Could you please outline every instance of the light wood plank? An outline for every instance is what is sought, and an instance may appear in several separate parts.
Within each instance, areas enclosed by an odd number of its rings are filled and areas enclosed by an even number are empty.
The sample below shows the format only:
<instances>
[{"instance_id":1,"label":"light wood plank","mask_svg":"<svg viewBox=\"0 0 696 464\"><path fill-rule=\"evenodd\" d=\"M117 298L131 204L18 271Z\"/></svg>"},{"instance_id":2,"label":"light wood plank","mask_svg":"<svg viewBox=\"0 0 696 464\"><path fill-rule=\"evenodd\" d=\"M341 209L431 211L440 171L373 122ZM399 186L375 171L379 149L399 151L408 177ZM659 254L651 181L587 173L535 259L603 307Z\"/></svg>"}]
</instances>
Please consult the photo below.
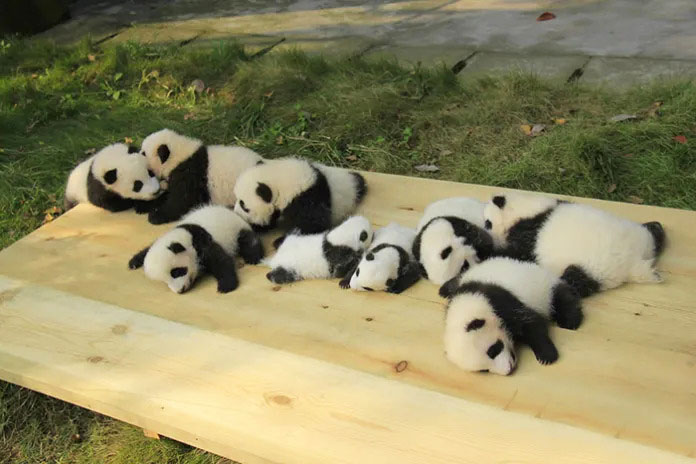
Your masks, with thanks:
<instances>
[{"instance_id":1,"label":"light wood plank","mask_svg":"<svg viewBox=\"0 0 696 464\"><path fill-rule=\"evenodd\" d=\"M115 307L133 317L149 316L161 323L162 336L172 328L167 324L181 324L193 334L213 334L226 342L274 350L292 358L305 377L321 379L308 371L320 366L329 383L335 374L378 382L381 388L367 402L391 397L391 389L407 388L409 401L421 396L420 417L407 427L432 426L431 433L453 417L427 407L432 395L465 408L474 407L494 423L523 420L525 428L543 426L543 434L521 448L538 447L545 452L583 453L571 437L604 436L630 449L641 445L692 458L696 452L696 306L696 212L578 199L638 221L659 220L665 226L670 244L659 265L667 281L659 285L629 285L586 300L586 322L577 333L554 328L552 333L562 357L554 366L539 366L530 351L523 348L519 368L512 377L472 374L455 369L442 355L443 305L434 286L422 281L403 295L341 291L335 281L303 282L278 289L264 278L267 268L247 266L240 270L241 288L229 295L216 294L213 279L205 278L191 292L180 296L125 266L130 256L169 228L148 226L144 217L128 213L110 214L82 205L0 253L0 273L34 291L55 291L73 298L84 298L85 312L96 314L95 325ZM371 191L361 211L379 227L393 220L414 226L423 208L431 201L448 196L467 195L485 199L498 189L462 184L366 173ZM182 419L164 429L145 423L153 419L144 411L128 410L128 417L115 415L102 403L103 412L172 437L239 459L238 451L252 455L243 461L278 458L264 451L269 443L257 448L231 444L221 450L215 443L201 443L202 429L189 428ZM17 346L0 345L0 377L34 388L13 375L28 358L17 353ZM377 425L391 427L390 417L375 416L370 409L361 411L353 397L345 399L342 412ZM451 422L458 433L470 433L469 447L476 436L484 444L493 440L478 427L478 420ZM516 439L500 434L494 448L503 454L478 456L480 462L500 461ZM47 377L39 390L76 403L74 392L67 396ZM273 453L303 453L290 438L272 444ZM208 372L194 369L181 375L179 381L193 388ZM300 454L308 463L321 457L338 462L340 445L311 456ZM127 376L145 384L152 375L142 367ZM306 384L301 396L325 394L319 384ZM294 417L284 424L293 436L305 425ZM540 444L563 429L555 451ZM128 337L117 338L126 350L134 350ZM34 362L41 366L51 364L38 353ZM101 335L87 331L79 344ZM8 356L18 363L9 370L5 360ZM0 309L4 312L8 304L0 293ZM397 373L396 365L406 360L406 368ZM45 314L37 312L34 323L39 324ZM329 444L342 430L336 425ZM114 330L131 331L128 323ZM245 398L233 407L246 408ZM251 423L242 432L252 434ZM398 453L391 457L409 461ZM80 401L94 401L88 394ZM178 434L168 433L174 425Z\"/></svg>"}]
</instances>

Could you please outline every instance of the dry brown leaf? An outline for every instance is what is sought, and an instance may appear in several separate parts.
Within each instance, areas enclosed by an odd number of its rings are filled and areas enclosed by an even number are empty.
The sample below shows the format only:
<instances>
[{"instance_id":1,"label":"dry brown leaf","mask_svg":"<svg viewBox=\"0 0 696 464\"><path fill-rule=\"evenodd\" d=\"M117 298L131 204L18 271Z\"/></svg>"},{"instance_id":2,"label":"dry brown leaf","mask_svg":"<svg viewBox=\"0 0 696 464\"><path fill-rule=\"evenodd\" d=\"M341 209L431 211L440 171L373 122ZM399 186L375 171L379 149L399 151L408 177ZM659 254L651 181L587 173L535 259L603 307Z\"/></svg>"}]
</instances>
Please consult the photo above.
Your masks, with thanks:
<instances>
[{"instance_id":1,"label":"dry brown leaf","mask_svg":"<svg viewBox=\"0 0 696 464\"><path fill-rule=\"evenodd\" d=\"M85 150L84 154L86 155L90 155L90 156L96 153L96 148L90 148L86 150Z\"/></svg>"},{"instance_id":2,"label":"dry brown leaf","mask_svg":"<svg viewBox=\"0 0 696 464\"><path fill-rule=\"evenodd\" d=\"M200 79L195 79L190 85L197 94L201 94L205 89L205 86L204 82Z\"/></svg>"},{"instance_id":3,"label":"dry brown leaf","mask_svg":"<svg viewBox=\"0 0 696 464\"><path fill-rule=\"evenodd\" d=\"M652 105L646 112L648 117L654 117L659 116L659 108L663 105L663 101L657 101L652 104Z\"/></svg>"},{"instance_id":4,"label":"dry brown leaf","mask_svg":"<svg viewBox=\"0 0 696 464\"><path fill-rule=\"evenodd\" d=\"M610 122L620 122L628 120L633 120L638 118L635 114L618 114L620 115L616 115L609 119Z\"/></svg>"},{"instance_id":5,"label":"dry brown leaf","mask_svg":"<svg viewBox=\"0 0 696 464\"><path fill-rule=\"evenodd\" d=\"M44 211L45 216L42 222L42 225L51 222L63 212L62 209L56 206L54 206Z\"/></svg>"},{"instance_id":6,"label":"dry brown leaf","mask_svg":"<svg viewBox=\"0 0 696 464\"><path fill-rule=\"evenodd\" d=\"M422 164L424 165L419 165L414 167L415 170L421 172L437 172L441 169L439 167L433 164Z\"/></svg>"},{"instance_id":7,"label":"dry brown leaf","mask_svg":"<svg viewBox=\"0 0 696 464\"><path fill-rule=\"evenodd\" d=\"M451 155L453 152L450 150L444 149L446 150L442 150L439 155L441 157L443 157Z\"/></svg>"},{"instance_id":8,"label":"dry brown leaf","mask_svg":"<svg viewBox=\"0 0 696 464\"><path fill-rule=\"evenodd\" d=\"M613 183L607 189L607 193L613 193L617 188L617 184Z\"/></svg>"},{"instance_id":9,"label":"dry brown leaf","mask_svg":"<svg viewBox=\"0 0 696 464\"><path fill-rule=\"evenodd\" d=\"M532 126L527 124L522 124L524 125L520 125L520 128L524 134L529 136L531 134Z\"/></svg>"},{"instance_id":10,"label":"dry brown leaf","mask_svg":"<svg viewBox=\"0 0 696 464\"><path fill-rule=\"evenodd\" d=\"M281 135L276 138L275 143L278 145L283 145L285 141L284 137Z\"/></svg>"},{"instance_id":11,"label":"dry brown leaf","mask_svg":"<svg viewBox=\"0 0 696 464\"><path fill-rule=\"evenodd\" d=\"M358 159L356 155L350 155L346 157L346 160L351 161L357 161L357 159Z\"/></svg>"},{"instance_id":12,"label":"dry brown leaf","mask_svg":"<svg viewBox=\"0 0 696 464\"><path fill-rule=\"evenodd\" d=\"M536 21L546 21L551 20L556 18L556 15L548 11L541 14L541 15L537 17Z\"/></svg>"},{"instance_id":13,"label":"dry brown leaf","mask_svg":"<svg viewBox=\"0 0 696 464\"><path fill-rule=\"evenodd\" d=\"M562 125L566 124L567 120L563 118L556 118L558 119L553 119L553 122L558 125Z\"/></svg>"},{"instance_id":14,"label":"dry brown leaf","mask_svg":"<svg viewBox=\"0 0 696 464\"><path fill-rule=\"evenodd\" d=\"M93 54L88 54L87 57L90 62L94 62L96 60L96 56Z\"/></svg>"},{"instance_id":15,"label":"dry brown leaf","mask_svg":"<svg viewBox=\"0 0 696 464\"><path fill-rule=\"evenodd\" d=\"M32 79L34 79L38 78L38 74L37 73L33 73L31 76Z\"/></svg>"},{"instance_id":16,"label":"dry brown leaf","mask_svg":"<svg viewBox=\"0 0 696 464\"><path fill-rule=\"evenodd\" d=\"M129 137L125 137L124 139L125 143L130 144L134 143L133 142L133 139Z\"/></svg>"},{"instance_id":17,"label":"dry brown leaf","mask_svg":"<svg viewBox=\"0 0 696 464\"><path fill-rule=\"evenodd\" d=\"M271 91L266 93L265 92L264 97L268 98L272 97L272 96L274 93L274 91Z\"/></svg>"},{"instance_id":18,"label":"dry brown leaf","mask_svg":"<svg viewBox=\"0 0 696 464\"><path fill-rule=\"evenodd\" d=\"M644 202L644 200L640 197L634 195L630 195L629 197L628 195L628 199L631 203L638 204L643 204Z\"/></svg>"},{"instance_id":19,"label":"dry brown leaf","mask_svg":"<svg viewBox=\"0 0 696 464\"><path fill-rule=\"evenodd\" d=\"M672 139L681 144L686 144L687 142L687 138L683 135L680 135L673 137L674 138Z\"/></svg>"},{"instance_id":20,"label":"dry brown leaf","mask_svg":"<svg viewBox=\"0 0 696 464\"><path fill-rule=\"evenodd\" d=\"M188 114L184 115L184 120L194 119L195 115L194 113L186 113Z\"/></svg>"}]
</instances>

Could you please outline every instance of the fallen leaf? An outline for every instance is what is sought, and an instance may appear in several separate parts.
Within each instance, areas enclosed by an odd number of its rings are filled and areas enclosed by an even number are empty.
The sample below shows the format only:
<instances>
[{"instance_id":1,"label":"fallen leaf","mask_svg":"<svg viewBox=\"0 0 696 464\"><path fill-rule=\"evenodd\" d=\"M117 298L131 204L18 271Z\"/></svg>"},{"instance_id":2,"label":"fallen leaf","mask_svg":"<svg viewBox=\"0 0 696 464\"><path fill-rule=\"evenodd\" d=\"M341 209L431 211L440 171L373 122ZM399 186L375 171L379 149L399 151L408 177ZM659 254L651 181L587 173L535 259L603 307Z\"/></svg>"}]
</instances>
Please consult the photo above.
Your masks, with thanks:
<instances>
[{"instance_id":1,"label":"fallen leaf","mask_svg":"<svg viewBox=\"0 0 696 464\"><path fill-rule=\"evenodd\" d=\"M524 125L520 125L520 128L524 134L529 136L531 134L532 126L527 124L522 124Z\"/></svg>"},{"instance_id":2,"label":"fallen leaf","mask_svg":"<svg viewBox=\"0 0 696 464\"><path fill-rule=\"evenodd\" d=\"M94 62L96 60L96 56L93 54L88 54L87 57L90 62Z\"/></svg>"},{"instance_id":3,"label":"fallen leaf","mask_svg":"<svg viewBox=\"0 0 696 464\"><path fill-rule=\"evenodd\" d=\"M546 21L551 20L556 18L556 15L548 11L543 13L535 20L540 21Z\"/></svg>"},{"instance_id":4,"label":"fallen leaf","mask_svg":"<svg viewBox=\"0 0 696 464\"><path fill-rule=\"evenodd\" d=\"M437 166L432 164L422 164L424 165L419 165L414 168L416 170L420 172L437 172L441 169Z\"/></svg>"},{"instance_id":5,"label":"fallen leaf","mask_svg":"<svg viewBox=\"0 0 696 464\"><path fill-rule=\"evenodd\" d=\"M566 124L567 120L563 118L559 118L557 119L553 119L553 122L558 125L562 125Z\"/></svg>"},{"instance_id":6,"label":"fallen leaf","mask_svg":"<svg viewBox=\"0 0 696 464\"><path fill-rule=\"evenodd\" d=\"M542 124L535 124L532 128L529 135L532 136L538 136L542 132L545 130L546 126Z\"/></svg>"},{"instance_id":7,"label":"fallen leaf","mask_svg":"<svg viewBox=\"0 0 696 464\"><path fill-rule=\"evenodd\" d=\"M42 222L42 225L48 223L52 221L62 213L62 209L56 206L54 206L44 211L45 216Z\"/></svg>"},{"instance_id":8,"label":"fallen leaf","mask_svg":"<svg viewBox=\"0 0 696 464\"><path fill-rule=\"evenodd\" d=\"M196 79L191 83L190 87L192 87L196 93L200 94L205 90L205 86L204 82L200 79Z\"/></svg>"},{"instance_id":9,"label":"fallen leaf","mask_svg":"<svg viewBox=\"0 0 696 464\"><path fill-rule=\"evenodd\" d=\"M453 152L450 150L442 150L439 156L442 157L448 156L452 154Z\"/></svg>"},{"instance_id":10,"label":"fallen leaf","mask_svg":"<svg viewBox=\"0 0 696 464\"><path fill-rule=\"evenodd\" d=\"M644 200L643 199L639 197L634 195L630 195L629 197L628 195L628 199L631 203L638 204L643 204L644 202Z\"/></svg>"},{"instance_id":11,"label":"fallen leaf","mask_svg":"<svg viewBox=\"0 0 696 464\"><path fill-rule=\"evenodd\" d=\"M133 142L133 139L129 137L125 137L124 139L125 143L130 144L134 143Z\"/></svg>"},{"instance_id":12,"label":"fallen leaf","mask_svg":"<svg viewBox=\"0 0 696 464\"><path fill-rule=\"evenodd\" d=\"M31 76L32 79L34 79L38 78L38 74L37 73L33 73Z\"/></svg>"},{"instance_id":13,"label":"fallen leaf","mask_svg":"<svg viewBox=\"0 0 696 464\"><path fill-rule=\"evenodd\" d=\"M275 142L277 145L281 145L284 144L284 137L281 135L276 138Z\"/></svg>"},{"instance_id":14,"label":"fallen leaf","mask_svg":"<svg viewBox=\"0 0 696 464\"><path fill-rule=\"evenodd\" d=\"M657 101L652 104L652 105L646 112L648 117L655 117L659 115L659 108L663 105L663 101Z\"/></svg>"},{"instance_id":15,"label":"fallen leaf","mask_svg":"<svg viewBox=\"0 0 696 464\"><path fill-rule=\"evenodd\" d=\"M86 150L85 150L84 154L87 155L92 155L96 153L96 148L90 148Z\"/></svg>"},{"instance_id":16,"label":"fallen leaf","mask_svg":"<svg viewBox=\"0 0 696 464\"><path fill-rule=\"evenodd\" d=\"M184 115L184 120L186 120L193 119L195 115L193 114L195 113L186 113L188 114Z\"/></svg>"},{"instance_id":17,"label":"fallen leaf","mask_svg":"<svg viewBox=\"0 0 696 464\"><path fill-rule=\"evenodd\" d=\"M680 135L673 137L674 138L672 139L681 144L686 144L687 142L687 138L683 135Z\"/></svg>"},{"instance_id":18,"label":"fallen leaf","mask_svg":"<svg viewBox=\"0 0 696 464\"><path fill-rule=\"evenodd\" d=\"M628 120L633 120L638 118L635 114L620 114L614 116L609 119L610 122L620 122Z\"/></svg>"},{"instance_id":19,"label":"fallen leaf","mask_svg":"<svg viewBox=\"0 0 696 464\"><path fill-rule=\"evenodd\" d=\"M357 156L355 155L350 155L346 157L346 160L351 161L357 161Z\"/></svg>"},{"instance_id":20,"label":"fallen leaf","mask_svg":"<svg viewBox=\"0 0 696 464\"><path fill-rule=\"evenodd\" d=\"M607 193L613 193L617 188L617 184L613 183L615 184L611 184L607 189Z\"/></svg>"},{"instance_id":21,"label":"fallen leaf","mask_svg":"<svg viewBox=\"0 0 696 464\"><path fill-rule=\"evenodd\" d=\"M264 97L269 98L274 94L274 91L270 91L270 92L264 94Z\"/></svg>"}]
</instances>

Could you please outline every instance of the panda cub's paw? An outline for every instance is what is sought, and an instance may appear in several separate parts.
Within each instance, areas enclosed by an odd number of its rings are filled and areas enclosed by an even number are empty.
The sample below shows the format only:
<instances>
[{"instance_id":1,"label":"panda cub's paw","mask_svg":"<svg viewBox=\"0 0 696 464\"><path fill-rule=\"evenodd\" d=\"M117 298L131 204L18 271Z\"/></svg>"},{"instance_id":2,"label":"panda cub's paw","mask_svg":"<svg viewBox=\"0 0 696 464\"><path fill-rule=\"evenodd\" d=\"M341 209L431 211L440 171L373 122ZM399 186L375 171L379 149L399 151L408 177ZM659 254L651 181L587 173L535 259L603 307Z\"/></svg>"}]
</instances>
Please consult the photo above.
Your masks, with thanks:
<instances>
[{"instance_id":1,"label":"panda cub's paw","mask_svg":"<svg viewBox=\"0 0 696 464\"><path fill-rule=\"evenodd\" d=\"M238 288L239 283L236 278L226 278L218 281L218 285L217 290L220 293L228 293Z\"/></svg>"},{"instance_id":2,"label":"panda cub's paw","mask_svg":"<svg viewBox=\"0 0 696 464\"><path fill-rule=\"evenodd\" d=\"M272 269L266 276L268 280L274 283L278 284L282 284L291 283L300 280L296 273L287 269L282 267L277 267L279 268Z\"/></svg>"},{"instance_id":3,"label":"panda cub's paw","mask_svg":"<svg viewBox=\"0 0 696 464\"><path fill-rule=\"evenodd\" d=\"M343 289L349 289L350 287L350 282L352 275L352 274L346 277L339 282L339 287Z\"/></svg>"},{"instance_id":4,"label":"panda cub's paw","mask_svg":"<svg viewBox=\"0 0 696 464\"><path fill-rule=\"evenodd\" d=\"M534 347L533 350L536 357L539 363L543 365L548 365L553 363L557 361L559 357L559 354L554 344L553 343L549 343L541 346Z\"/></svg>"}]
</instances>

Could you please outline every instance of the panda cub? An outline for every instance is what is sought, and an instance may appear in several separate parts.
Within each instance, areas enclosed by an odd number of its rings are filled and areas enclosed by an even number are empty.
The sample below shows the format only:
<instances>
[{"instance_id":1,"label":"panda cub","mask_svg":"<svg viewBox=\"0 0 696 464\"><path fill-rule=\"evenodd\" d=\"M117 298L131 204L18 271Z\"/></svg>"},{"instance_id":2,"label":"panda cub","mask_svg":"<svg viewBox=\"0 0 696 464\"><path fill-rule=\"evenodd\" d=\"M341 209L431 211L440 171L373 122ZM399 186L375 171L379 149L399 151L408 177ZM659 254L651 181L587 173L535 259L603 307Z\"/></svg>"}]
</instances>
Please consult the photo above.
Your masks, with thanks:
<instances>
[{"instance_id":1,"label":"panda cub","mask_svg":"<svg viewBox=\"0 0 696 464\"><path fill-rule=\"evenodd\" d=\"M370 245L373 234L369 221L364 216L352 216L331 231L312 235L300 235L294 231L285 236L279 243L279 247L275 255L264 262L273 269L266 276L270 281L279 284L288 283L304 279L326 279L338 277L343 277L355 267L365 249Z\"/></svg>"},{"instance_id":2,"label":"panda cub","mask_svg":"<svg viewBox=\"0 0 696 464\"><path fill-rule=\"evenodd\" d=\"M261 156L252 150L243 147L215 145L206 146L199 140L187 137L168 129L163 129L146 137L142 145L143 153L152 169L157 176L168 183L167 192L160 204L150 212L149 221L154 224L170 222L178 219L196 206L208 203L232 207L236 200L233 191L236 180L243 171L261 162Z\"/></svg>"},{"instance_id":3,"label":"panda cub","mask_svg":"<svg viewBox=\"0 0 696 464\"><path fill-rule=\"evenodd\" d=\"M222 206L205 206L187 214L176 227L158 239L151 245L133 256L129 263L130 270L144 267L145 273L150 279L164 281L175 293L184 293L193 285L198 276L205 268L217 279L219 292L226 293L236 289L238 285L235 256L240 255L248 264L257 264L263 257L264 251L260 240L247 223L231 210Z\"/></svg>"},{"instance_id":4,"label":"panda cub","mask_svg":"<svg viewBox=\"0 0 696 464\"><path fill-rule=\"evenodd\" d=\"M288 230L296 229L301 234L313 234L325 231L338 224L351 214L361 202L367 191L365 180L360 174L295 158L286 158L275 160L270 160L247 170L239 178L233 190L237 200L234 210L259 230L274 228L281 217L286 223Z\"/></svg>"},{"instance_id":5,"label":"panda cub","mask_svg":"<svg viewBox=\"0 0 696 464\"><path fill-rule=\"evenodd\" d=\"M606 212L590 206L565 202L550 197L513 192L494 196L485 209L485 228L491 232L498 247L504 250L500 253L517 259L533 261L561 275L562 279L569 283L582 298L599 291L614 288L626 282L660 282L661 278L654 268L656 258L662 253L665 243L665 232L660 222L637 223L617 217Z\"/></svg>"},{"instance_id":6,"label":"panda cub","mask_svg":"<svg viewBox=\"0 0 696 464\"><path fill-rule=\"evenodd\" d=\"M444 343L447 358L462 369L473 371L487 371L502 375L509 375L516 366L515 343L519 341L530 346L540 364L550 364L557 360L558 352L548 333L548 320L553 319L561 327L573 330L578 328L583 318L580 301L571 288L551 272L536 264L497 256L487 260L448 282L440 288L440 295L449 299L446 316Z\"/></svg>"},{"instance_id":7,"label":"panda cub","mask_svg":"<svg viewBox=\"0 0 696 464\"><path fill-rule=\"evenodd\" d=\"M410 252L415 238L415 230L395 223L390 224L376 231L371 245L356 268L348 274L339 284L343 288L351 288L358 291L385 291L398 294L410 287L420 279L420 268Z\"/></svg>"},{"instance_id":8,"label":"panda cub","mask_svg":"<svg viewBox=\"0 0 696 464\"><path fill-rule=\"evenodd\" d=\"M441 285L471 266L489 257L493 251L493 242L488 232L483 229L484 225L483 211L485 204L477 200L464 197L457 197L436 201L426 208L417 228L418 232L413 245L413 254L416 260L420 262L422 275L437 285Z\"/></svg>"},{"instance_id":9,"label":"panda cub","mask_svg":"<svg viewBox=\"0 0 696 464\"><path fill-rule=\"evenodd\" d=\"M160 184L154 173L148 169L147 161L138 154L139 149L117 142L102 149L94 155L78 164L69 175L64 196L64 207L66 211L80 203L89 203L113 212L121 211L135 207L138 212L146 212L151 201L158 197L161 193Z\"/></svg>"}]
</instances>

